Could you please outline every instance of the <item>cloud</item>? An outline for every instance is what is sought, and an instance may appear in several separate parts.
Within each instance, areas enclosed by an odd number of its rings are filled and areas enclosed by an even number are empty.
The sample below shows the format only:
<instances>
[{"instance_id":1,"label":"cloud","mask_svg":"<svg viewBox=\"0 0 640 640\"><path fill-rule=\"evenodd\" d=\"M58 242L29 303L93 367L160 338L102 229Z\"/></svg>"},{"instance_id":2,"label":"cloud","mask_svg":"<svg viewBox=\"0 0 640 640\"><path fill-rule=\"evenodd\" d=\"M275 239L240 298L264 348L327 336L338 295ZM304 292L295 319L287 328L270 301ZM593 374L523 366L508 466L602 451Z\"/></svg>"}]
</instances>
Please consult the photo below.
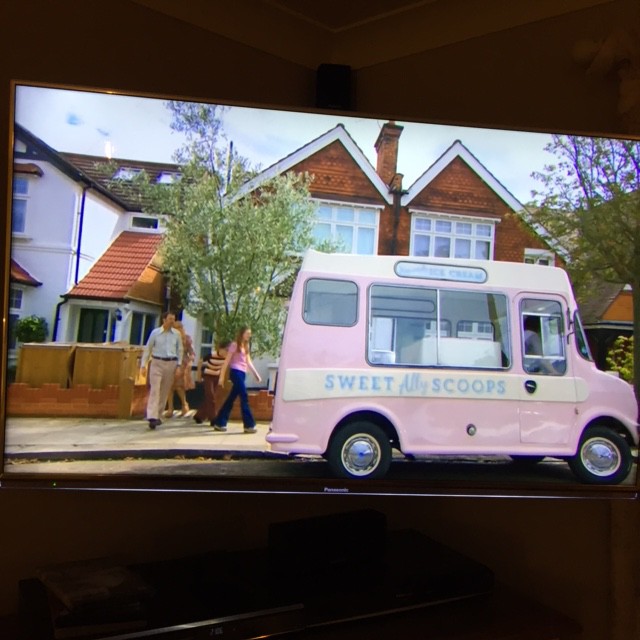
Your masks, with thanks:
<instances>
[{"instance_id":1,"label":"cloud","mask_svg":"<svg viewBox=\"0 0 640 640\"><path fill-rule=\"evenodd\" d=\"M79 126L83 124L83 119L77 114L70 112L69 112L66 117L66 121L68 125L75 126Z\"/></svg>"}]
</instances>

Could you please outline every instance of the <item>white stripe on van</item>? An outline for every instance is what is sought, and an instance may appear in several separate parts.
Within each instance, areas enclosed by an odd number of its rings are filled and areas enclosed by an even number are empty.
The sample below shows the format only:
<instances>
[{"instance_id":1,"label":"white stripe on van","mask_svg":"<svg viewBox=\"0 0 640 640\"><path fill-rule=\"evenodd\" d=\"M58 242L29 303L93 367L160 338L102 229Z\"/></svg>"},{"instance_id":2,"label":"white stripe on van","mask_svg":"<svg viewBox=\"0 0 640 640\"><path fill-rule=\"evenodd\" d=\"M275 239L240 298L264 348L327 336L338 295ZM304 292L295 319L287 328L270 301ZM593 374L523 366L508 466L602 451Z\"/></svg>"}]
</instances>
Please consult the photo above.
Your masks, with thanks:
<instances>
[{"instance_id":1,"label":"white stripe on van","mask_svg":"<svg viewBox=\"0 0 640 640\"><path fill-rule=\"evenodd\" d=\"M396 398L401 397L448 398L455 399L555 402L582 402L588 398L588 386L584 380L566 376L534 376L522 374L475 371L422 370L394 368L390 369L288 369L280 374L285 379L278 382L283 385L283 400L287 402L362 397L383 397ZM524 387L525 380L535 380L538 386L534 394L529 394Z\"/></svg>"}]
</instances>

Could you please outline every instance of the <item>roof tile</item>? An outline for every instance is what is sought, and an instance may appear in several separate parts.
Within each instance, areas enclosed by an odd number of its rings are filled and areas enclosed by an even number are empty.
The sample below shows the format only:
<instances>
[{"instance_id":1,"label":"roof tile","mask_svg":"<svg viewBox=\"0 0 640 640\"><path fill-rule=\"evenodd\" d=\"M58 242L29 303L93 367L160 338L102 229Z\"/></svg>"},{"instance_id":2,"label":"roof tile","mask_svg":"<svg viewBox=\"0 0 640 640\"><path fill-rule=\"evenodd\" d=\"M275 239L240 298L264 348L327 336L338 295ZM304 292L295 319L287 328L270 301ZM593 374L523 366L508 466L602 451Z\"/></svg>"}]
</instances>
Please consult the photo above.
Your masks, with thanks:
<instances>
[{"instance_id":1,"label":"roof tile","mask_svg":"<svg viewBox=\"0 0 640 640\"><path fill-rule=\"evenodd\" d=\"M139 281L145 270L151 263L159 247L163 237L161 234L129 231L123 231L112 243L79 283L72 288L66 295L72 297L123 300L127 299L129 291Z\"/></svg>"}]
</instances>

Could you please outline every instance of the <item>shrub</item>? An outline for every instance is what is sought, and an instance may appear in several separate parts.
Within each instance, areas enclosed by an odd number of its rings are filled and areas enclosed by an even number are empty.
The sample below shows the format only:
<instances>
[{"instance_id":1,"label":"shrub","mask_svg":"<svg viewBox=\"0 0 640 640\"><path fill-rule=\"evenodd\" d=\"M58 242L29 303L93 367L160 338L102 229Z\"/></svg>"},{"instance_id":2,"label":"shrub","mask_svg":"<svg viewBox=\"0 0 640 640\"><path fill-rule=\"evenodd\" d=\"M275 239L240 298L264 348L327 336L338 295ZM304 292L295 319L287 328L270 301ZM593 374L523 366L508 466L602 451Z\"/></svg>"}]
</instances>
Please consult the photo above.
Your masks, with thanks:
<instances>
[{"instance_id":1,"label":"shrub","mask_svg":"<svg viewBox=\"0 0 640 640\"><path fill-rule=\"evenodd\" d=\"M42 317L33 315L18 319L14 326L15 338L21 342L43 342L47 339L48 331L47 321Z\"/></svg>"},{"instance_id":2,"label":"shrub","mask_svg":"<svg viewBox=\"0 0 640 640\"><path fill-rule=\"evenodd\" d=\"M610 369L618 372L621 378L628 382L632 383L634 378L633 343L633 336L619 336L615 341L607 354L606 362Z\"/></svg>"}]
</instances>

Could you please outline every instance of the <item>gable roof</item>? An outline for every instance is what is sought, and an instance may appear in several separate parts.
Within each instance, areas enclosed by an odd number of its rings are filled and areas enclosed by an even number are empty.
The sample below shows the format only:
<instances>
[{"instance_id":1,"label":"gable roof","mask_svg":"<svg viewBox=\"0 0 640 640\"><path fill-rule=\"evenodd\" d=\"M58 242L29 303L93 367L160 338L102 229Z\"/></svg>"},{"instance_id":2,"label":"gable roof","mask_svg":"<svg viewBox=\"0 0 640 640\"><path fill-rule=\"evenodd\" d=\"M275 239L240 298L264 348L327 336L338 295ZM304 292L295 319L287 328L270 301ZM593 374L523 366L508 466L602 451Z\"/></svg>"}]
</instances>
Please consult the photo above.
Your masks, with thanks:
<instances>
[{"instance_id":1,"label":"gable roof","mask_svg":"<svg viewBox=\"0 0 640 640\"><path fill-rule=\"evenodd\" d=\"M162 241L162 234L130 231L123 231L115 239L80 282L73 287L64 297L69 298L80 298L121 301L132 299L143 299L138 295L133 295L134 290L140 282L148 269L155 271L157 278L151 273L146 274L145 280L161 278L160 271L152 262ZM146 301L157 302L146 297Z\"/></svg>"},{"instance_id":2,"label":"gable roof","mask_svg":"<svg viewBox=\"0 0 640 640\"><path fill-rule=\"evenodd\" d=\"M14 152L14 160L42 160L50 163L72 180L97 191L102 195L112 201L122 209L127 209L126 204L113 193L86 173L66 159L63 154L55 150L20 124L14 123L14 136L24 142L28 149L27 153ZM37 165L30 163L20 163L18 169L21 173L27 169L31 172L37 174Z\"/></svg>"},{"instance_id":3,"label":"gable roof","mask_svg":"<svg viewBox=\"0 0 640 640\"><path fill-rule=\"evenodd\" d=\"M10 281L19 284L37 287L42 285L42 283L36 279L15 260L11 257L10 262Z\"/></svg>"},{"instance_id":4,"label":"gable roof","mask_svg":"<svg viewBox=\"0 0 640 640\"><path fill-rule=\"evenodd\" d=\"M518 200L467 148L460 140L456 140L408 189L402 198L402 206L409 206L412 200L430 184L456 157L461 158L513 211L521 211L525 207Z\"/></svg>"},{"instance_id":5,"label":"gable roof","mask_svg":"<svg viewBox=\"0 0 640 640\"><path fill-rule=\"evenodd\" d=\"M128 211L138 212L143 210L149 203L143 199L138 191L130 187L131 183L125 180L120 181L113 178L119 169L140 170L144 171L151 182L155 183L162 174L177 174L181 172L180 165L173 163L163 163L116 158L108 159L104 157L66 152L61 152L60 155L74 166L78 168L95 182L119 199L125 206Z\"/></svg>"},{"instance_id":6,"label":"gable roof","mask_svg":"<svg viewBox=\"0 0 640 640\"><path fill-rule=\"evenodd\" d=\"M377 173L360 148L346 130L343 124L339 124L280 160L261 172L241 187L235 197L241 197L254 190L268 180L287 171L337 140L341 143L387 204L392 204L392 197L387 186Z\"/></svg>"},{"instance_id":7,"label":"gable roof","mask_svg":"<svg viewBox=\"0 0 640 640\"><path fill-rule=\"evenodd\" d=\"M516 213L519 215L528 210L474 155L460 140L456 140L410 187L402 197L401 204L409 208L412 200L419 194L456 158L460 158L479 176L482 181ZM567 258L567 252L550 234L541 224L522 219L550 248L565 259Z\"/></svg>"},{"instance_id":8,"label":"gable roof","mask_svg":"<svg viewBox=\"0 0 640 640\"><path fill-rule=\"evenodd\" d=\"M604 315L615 300L625 289L625 285L621 284L601 281L593 283L588 292L579 303L580 312L583 323L588 324L596 323L602 320Z\"/></svg>"}]
</instances>

